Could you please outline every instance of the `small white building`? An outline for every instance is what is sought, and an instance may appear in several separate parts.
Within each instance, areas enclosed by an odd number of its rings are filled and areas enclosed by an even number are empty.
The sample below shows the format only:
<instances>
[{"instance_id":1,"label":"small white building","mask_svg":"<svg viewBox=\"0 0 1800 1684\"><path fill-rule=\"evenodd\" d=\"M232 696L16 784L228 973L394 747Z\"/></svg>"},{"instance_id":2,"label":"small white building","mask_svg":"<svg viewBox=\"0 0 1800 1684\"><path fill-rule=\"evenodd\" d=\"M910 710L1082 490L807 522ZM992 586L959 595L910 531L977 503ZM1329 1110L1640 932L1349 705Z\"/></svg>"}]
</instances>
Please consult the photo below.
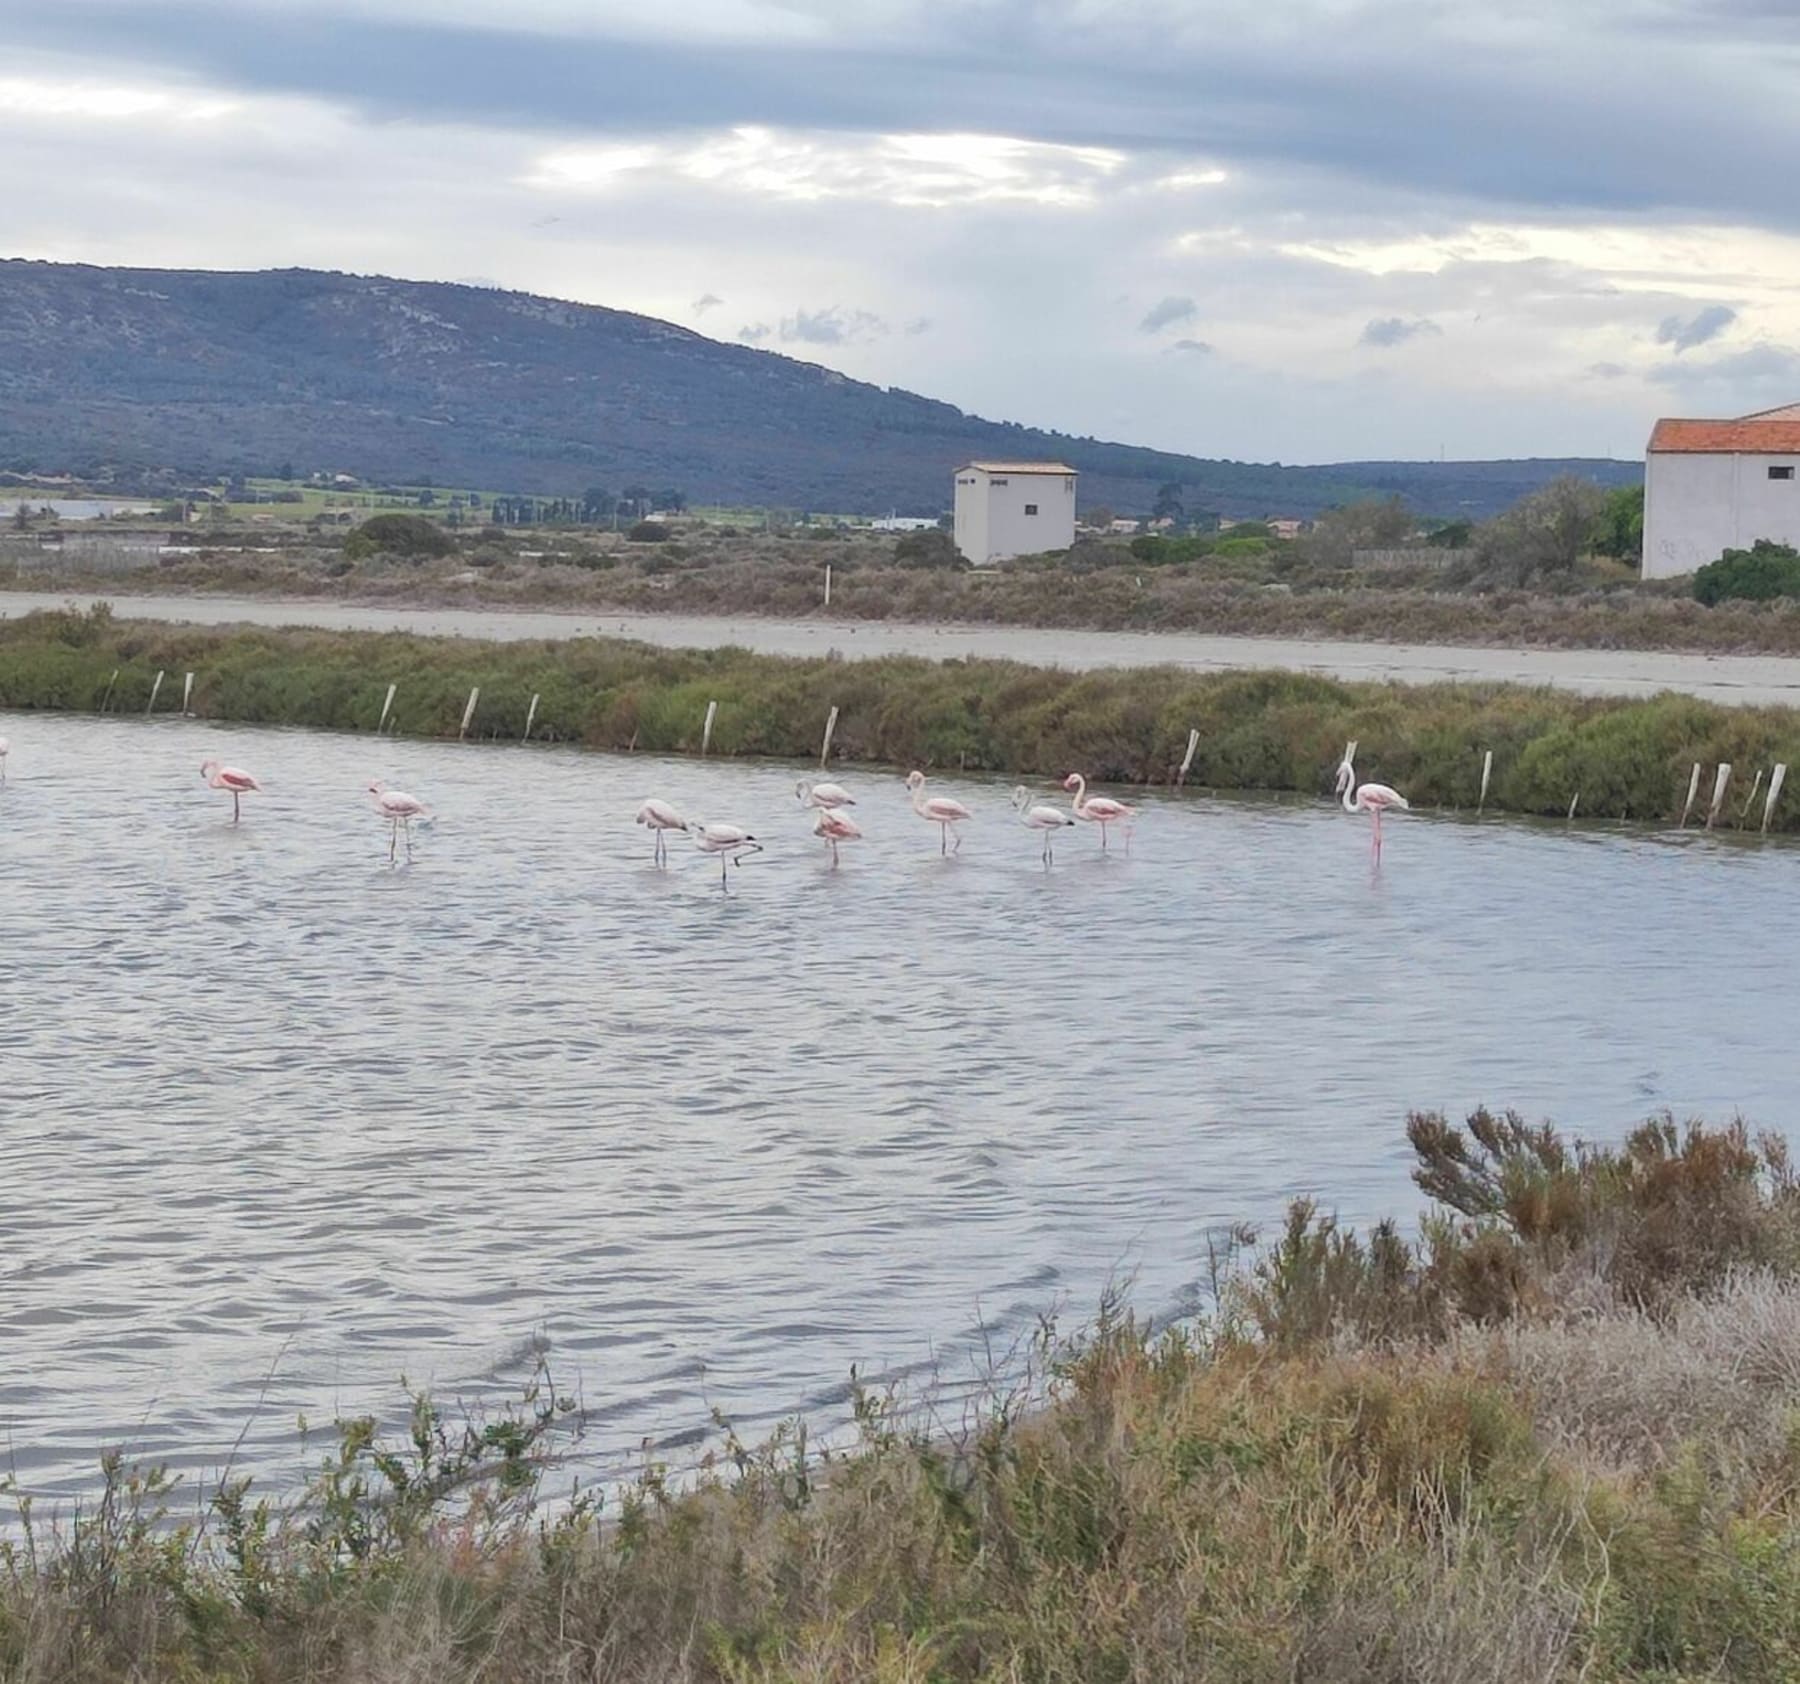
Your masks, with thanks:
<instances>
[{"instance_id":1,"label":"small white building","mask_svg":"<svg viewBox=\"0 0 1800 1684\"><path fill-rule=\"evenodd\" d=\"M1800 545L1800 404L1729 420L1665 419L1656 422L1647 451L1642 575L1646 580L1686 574L1717 560L1726 548L1747 548L1757 539Z\"/></svg>"},{"instance_id":2,"label":"small white building","mask_svg":"<svg viewBox=\"0 0 1800 1684\"><path fill-rule=\"evenodd\" d=\"M978 567L1017 556L1069 548L1074 543L1077 470L1059 462L969 462L955 472L954 537L958 553Z\"/></svg>"}]
</instances>

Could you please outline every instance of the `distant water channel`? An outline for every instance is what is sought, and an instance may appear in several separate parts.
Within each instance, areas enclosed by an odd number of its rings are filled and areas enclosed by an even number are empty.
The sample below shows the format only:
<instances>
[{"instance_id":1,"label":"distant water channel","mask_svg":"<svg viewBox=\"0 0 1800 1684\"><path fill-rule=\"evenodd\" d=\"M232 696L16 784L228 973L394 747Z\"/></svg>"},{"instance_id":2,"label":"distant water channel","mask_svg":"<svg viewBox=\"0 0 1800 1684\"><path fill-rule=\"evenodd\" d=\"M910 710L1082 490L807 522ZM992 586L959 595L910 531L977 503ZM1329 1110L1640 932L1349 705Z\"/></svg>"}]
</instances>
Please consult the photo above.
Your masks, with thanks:
<instances>
[{"instance_id":1,"label":"distant water channel","mask_svg":"<svg viewBox=\"0 0 1800 1684\"><path fill-rule=\"evenodd\" d=\"M1076 1322L1125 1274L1140 1308L1164 1314L1194 1301L1210 1231L1316 1191L1355 1221L1416 1210L1401 1130L1408 1107L1512 1106L1612 1139L1653 1109L1792 1124L1800 855L1781 845L1413 816L1392 823L1383 875L1371 879L1363 824L1326 805L1149 796L1129 859L1072 832L1048 875L996 783L941 780L976 811L961 856L945 861L893 775L847 773L868 838L831 874L793 799L791 768L13 714L11 781L0 793L0 1431L19 1486L67 1509L112 1444L210 1479L228 1459L280 1481L303 1461L294 1421L394 1408L400 1375L470 1401L514 1393L540 1345L595 1417L583 1454L617 1469L650 1437L677 1461L719 1407L750 1435L797 1411L837 1420L848 1372L961 1375L1059 1306ZM679 840L665 874L629 817L647 793L753 828L770 846L720 894L717 867ZM385 836L359 794L378 775L437 805L411 869L388 869ZM216 752L266 779L237 831L196 768Z\"/></svg>"}]
</instances>

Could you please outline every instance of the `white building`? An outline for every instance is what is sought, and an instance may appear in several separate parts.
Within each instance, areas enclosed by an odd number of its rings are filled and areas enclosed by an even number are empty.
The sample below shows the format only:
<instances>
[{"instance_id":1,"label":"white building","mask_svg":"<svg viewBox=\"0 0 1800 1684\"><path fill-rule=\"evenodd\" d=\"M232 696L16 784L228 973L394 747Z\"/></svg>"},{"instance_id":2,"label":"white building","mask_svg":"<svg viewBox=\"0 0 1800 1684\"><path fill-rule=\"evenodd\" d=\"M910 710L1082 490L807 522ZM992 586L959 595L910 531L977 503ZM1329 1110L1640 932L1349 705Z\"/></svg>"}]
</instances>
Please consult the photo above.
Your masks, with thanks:
<instances>
[{"instance_id":1,"label":"white building","mask_svg":"<svg viewBox=\"0 0 1800 1684\"><path fill-rule=\"evenodd\" d=\"M1074 541L1077 470L1057 462L967 462L955 475L954 538L958 553L979 567L1016 556L1070 548Z\"/></svg>"},{"instance_id":2,"label":"white building","mask_svg":"<svg viewBox=\"0 0 1800 1684\"><path fill-rule=\"evenodd\" d=\"M1718 559L1726 548L1748 548L1757 538L1800 545L1800 404L1729 420L1664 419L1657 422L1648 445L1642 574L1647 579L1687 574Z\"/></svg>"}]
</instances>

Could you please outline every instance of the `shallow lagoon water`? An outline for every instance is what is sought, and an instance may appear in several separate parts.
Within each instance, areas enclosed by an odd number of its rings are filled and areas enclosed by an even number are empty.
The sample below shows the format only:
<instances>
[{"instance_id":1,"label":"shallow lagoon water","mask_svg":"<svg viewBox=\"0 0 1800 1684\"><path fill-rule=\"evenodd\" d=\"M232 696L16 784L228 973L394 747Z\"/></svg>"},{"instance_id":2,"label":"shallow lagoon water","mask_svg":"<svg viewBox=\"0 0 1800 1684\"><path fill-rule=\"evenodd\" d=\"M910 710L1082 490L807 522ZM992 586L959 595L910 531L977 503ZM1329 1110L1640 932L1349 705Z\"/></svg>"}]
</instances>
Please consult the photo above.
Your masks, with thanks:
<instances>
[{"instance_id":1,"label":"shallow lagoon water","mask_svg":"<svg viewBox=\"0 0 1800 1684\"><path fill-rule=\"evenodd\" d=\"M792 795L797 768L136 721L9 715L11 781L0 793L0 1445L22 1489L64 1504L93 1486L99 1451L114 1444L204 1478L235 1461L279 1481L299 1465L295 1419L393 1409L400 1376L473 1401L516 1392L539 1344L594 1414L583 1450L599 1468L703 1433L716 1406L750 1435L799 1410L834 1420L849 1372L917 1374L1011 1342L1051 1309L1078 1321L1122 1274L1147 1312L1191 1303L1217 1228L1318 1191L1352 1221L1417 1210L1401 1128L1409 1107L1513 1106L1610 1139L1653 1110L1789 1124L1800 855L1781 845L1414 815L1392 821L1380 877L1368 869L1366 824L1327 805L1147 795L1132 855L1102 858L1092 830L1066 833L1051 873L1006 804L1012 781L933 780L976 810L960 856L945 861L894 773L843 770L868 837L833 874ZM630 814L646 794L754 829L770 847L731 878L677 837L666 873ZM412 867L394 870L361 786L379 776L436 806ZM267 781L237 830L196 769L212 753Z\"/></svg>"}]
</instances>

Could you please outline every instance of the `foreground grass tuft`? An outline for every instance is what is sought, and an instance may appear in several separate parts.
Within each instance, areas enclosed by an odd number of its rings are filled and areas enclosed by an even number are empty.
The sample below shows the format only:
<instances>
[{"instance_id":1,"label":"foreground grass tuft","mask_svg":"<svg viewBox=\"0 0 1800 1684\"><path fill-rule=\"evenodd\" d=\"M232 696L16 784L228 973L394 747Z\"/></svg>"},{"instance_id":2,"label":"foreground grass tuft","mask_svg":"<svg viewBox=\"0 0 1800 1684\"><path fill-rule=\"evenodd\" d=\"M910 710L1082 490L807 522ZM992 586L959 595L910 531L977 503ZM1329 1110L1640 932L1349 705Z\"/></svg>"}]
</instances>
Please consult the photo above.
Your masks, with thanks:
<instances>
[{"instance_id":1,"label":"foreground grass tuft","mask_svg":"<svg viewBox=\"0 0 1800 1684\"><path fill-rule=\"evenodd\" d=\"M859 1444L822 1456L794 1429L753 1450L730 1439L715 1470L680 1492L654 1467L614 1506L543 1509L533 1501L544 1454L566 1414L550 1388L505 1420L452 1427L421 1397L399 1446L352 1422L306 1492L285 1505L253 1504L245 1486L228 1487L205 1536L166 1524L158 1477L110 1465L104 1498L78 1527L49 1539L34 1525L8 1548L0 1577L0 1677L19 1681L514 1684L527 1680L1101 1684L1176 1679L1514 1684L1520 1680L1792 1680L1800 1648L1800 1192L1779 1142L1661 1120L1606 1151L1485 1111L1457 1130L1437 1115L1414 1116L1408 1130L1433 1210L1416 1242L1387 1225L1359 1238L1302 1203L1270 1244L1219 1257L1215 1314L1157 1332L1111 1308L1078 1340L1046 1343L1042 1394L1028 1411L1006 1393L953 1432L918 1428L886 1398L858 1393Z\"/></svg>"},{"instance_id":2,"label":"foreground grass tuft","mask_svg":"<svg viewBox=\"0 0 1800 1684\"><path fill-rule=\"evenodd\" d=\"M538 695L533 738L660 753L698 752L709 702L718 702L712 752L807 760L817 754L828 710L841 709L833 749L842 760L1059 777L1074 767L1103 782L1172 782L1192 728L1201 734L1188 782L1195 788L1323 793L1347 739L1362 742L1359 770L1402 788L1417 805L1470 809L1478 802L1483 753L1495 754L1490 809L1560 817L1578 794L1583 816L1663 821L1679 815L1693 763L1731 762L1739 771L1722 822L1758 826L1762 802L1746 803L1758 769L1800 761L1800 712L1726 708L1675 695L1623 702L1506 686L1349 684L1305 674L1255 672L1202 675L1165 668L1073 674L998 661L781 659L734 650L676 651L611 640L509 643L286 629L206 629L115 621L104 605L88 613L59 611L0 621L0 707L145 713L158 671L168 672L161 705L175 705L183 672L196 674L192 710L205 719L373 731L391 682L398 686L391 726L414 736L456 737L471 689L482 691L470 735L517 741ZM1774 813L1775 828L1800 829L1800 813L1791 800Z\"/></svg>"}]
</instances>

